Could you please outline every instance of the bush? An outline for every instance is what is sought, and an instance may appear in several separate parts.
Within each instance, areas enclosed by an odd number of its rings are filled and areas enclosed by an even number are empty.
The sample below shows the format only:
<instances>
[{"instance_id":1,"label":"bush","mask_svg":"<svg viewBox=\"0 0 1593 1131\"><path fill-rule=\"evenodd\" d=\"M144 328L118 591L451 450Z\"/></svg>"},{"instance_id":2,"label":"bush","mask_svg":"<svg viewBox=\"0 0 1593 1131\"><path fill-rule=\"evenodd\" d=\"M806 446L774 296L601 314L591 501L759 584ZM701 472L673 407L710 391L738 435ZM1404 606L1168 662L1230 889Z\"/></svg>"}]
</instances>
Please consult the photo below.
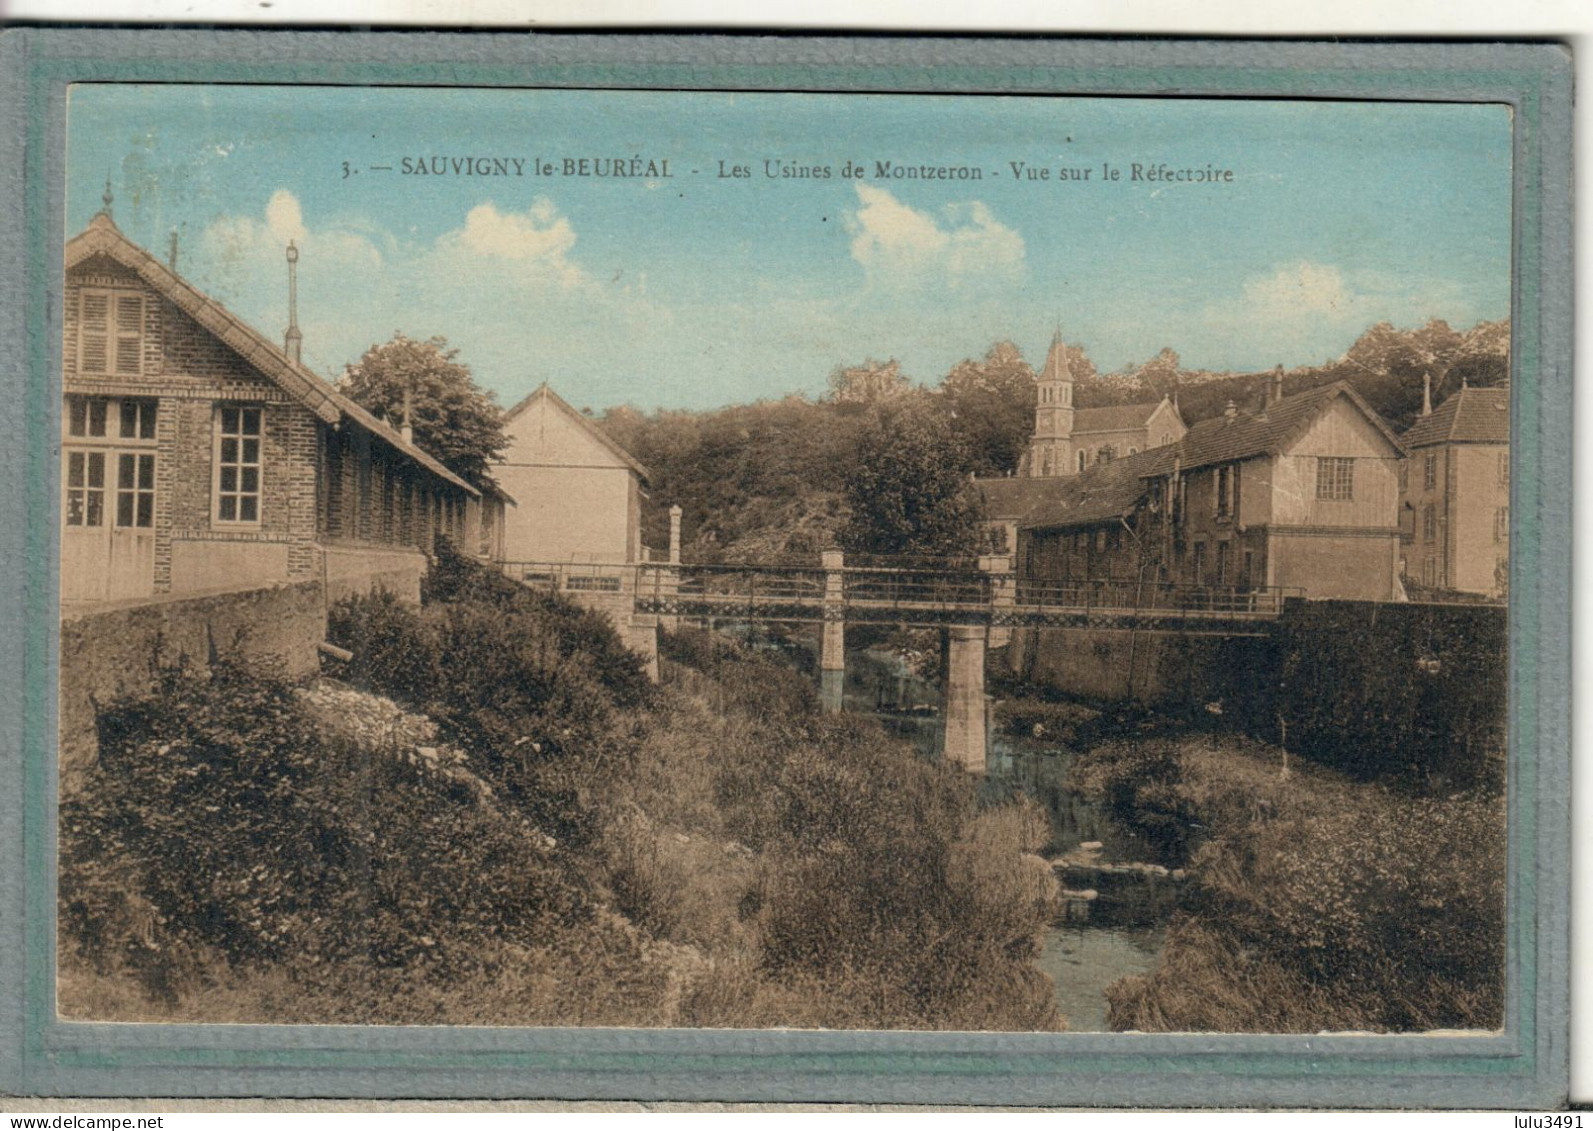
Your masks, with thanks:
<instances>
[{"instance_id":1,"label":"bush","mask_svg":"<svg viewBox=\"0 0 1593 1131\"><path fill-rule=\"evenodd\" d=\"M1108 992L1114 1028L1275 1032L1342 1030L1407 1031L1440 1028L1496 1028L1503 1018L1505 814L1501 798L1487 791L1434 799L1351 781L1329 770L1298 761L1285 778L1280 750L1230 739L1111 745L1077 760L1075 781L1141 822L1168 815L1206 826L1212 836L1189 860L1188 912L1172 926L1162 965L1153 975L1119 982Z\"/></svg>"},{"instance_id":2,"label":"bush","mask_svg":"<svg viewBox=\"0 0 1593 1131\"><path fill-rule=\"evenodd\" d=\"M430 983L453 984L480 972L484 944L501 940L535 947L554 931L591 915L578 881L547 856L541 836L519 819L482 804L466 789L398 756L377 756L328 739L306 714L290 686L222 665L207 680L173 672L155 695L115 704L101 717L100 758L83 790L61 804L60 899L63 925L98 969L129 968L156 998L170 1002L217 960L236 967L288 964L305 983L343 984L351 968L422 970Z\"/></svg>"}]
</instances>

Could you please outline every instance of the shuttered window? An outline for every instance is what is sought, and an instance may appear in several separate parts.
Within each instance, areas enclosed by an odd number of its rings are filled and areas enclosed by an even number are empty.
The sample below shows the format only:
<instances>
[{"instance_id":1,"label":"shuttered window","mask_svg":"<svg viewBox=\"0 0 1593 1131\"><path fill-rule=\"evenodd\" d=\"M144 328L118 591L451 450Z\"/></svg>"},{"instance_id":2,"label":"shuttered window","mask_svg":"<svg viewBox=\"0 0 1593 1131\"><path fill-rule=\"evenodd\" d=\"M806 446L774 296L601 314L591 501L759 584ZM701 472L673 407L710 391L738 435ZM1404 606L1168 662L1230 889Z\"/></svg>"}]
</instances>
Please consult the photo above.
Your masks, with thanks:
<instances>
[{"instance_id":1,"label":"shuttered window","mask_svg":"<svg viewBox=\"0 0 1593 1131\"><path fill-rule=\"evenodd\" d=\"M145 302L143 293L85 288L80 295L78 369L80 373L131 376L142 375Z\"/></svg>"}]
</instances>

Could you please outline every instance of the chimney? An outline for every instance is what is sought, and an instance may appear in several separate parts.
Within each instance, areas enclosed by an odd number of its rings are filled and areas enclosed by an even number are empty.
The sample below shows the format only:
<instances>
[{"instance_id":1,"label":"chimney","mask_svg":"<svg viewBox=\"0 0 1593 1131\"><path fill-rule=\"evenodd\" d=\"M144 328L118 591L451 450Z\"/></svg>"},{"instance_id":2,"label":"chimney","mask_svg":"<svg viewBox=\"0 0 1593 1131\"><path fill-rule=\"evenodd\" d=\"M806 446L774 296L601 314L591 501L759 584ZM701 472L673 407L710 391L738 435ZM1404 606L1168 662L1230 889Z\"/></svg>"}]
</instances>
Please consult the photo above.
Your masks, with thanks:
<instances>
[{"instance_id":1,"label":"chimney","mask_svg":"<svg viewBox=\"0 0 1593 1131\"><path fill-rule=\"evenodd\" d=\"M1423 402L1420 416L1426 416L1430 415L1432 410L1431 397L1431 377L1430 371L1424 374L1424 383Z\"/></svg>"},{"instance_id":2,"label":"chimney","mask_svg":"<svg viewBox=\"0 0 1593 1131\"><path fill-rule=\"evenodd\" d=\"M403 398L403 417L400 432L403 440L408 443L413 443L412 414L412 397L411 390L406 387Z\"/></svg>"},{"instance_id":3,"label":"chimney","mask_svg":"<svg viewBox=\"0 0 1593 1131\"><path fill-rule=\"evenodd\" d=\"M671 564L678 564L681 560L681 531L682 509L678 504L670 506L669 513L669 560Z\"/></svg>"},{"instance_id":4,"label":"chimney","mask_svg":"<svg viewBox=\"0 0 1593 1131\"><path fill-rule=\"evenodd\" d=\"M296 301L296 268L299 252L291 239L286 250L288 269L288 298L289 324L285 334L284 352L296 363L300 361L301 353L302 335L297 324Z\"/></svg>"},{"instance_id":5,"label":"chimney","mask_svg":"<svg viewBox=\"0 0 1593 1131\"><path fill-rule=\"evenodd\" d=\"M1231 422L1237 416L1237 410L1235 402L1230 397L1224 410L1224 417Z\"/></svg>"},{"instance_id":6,"label":"chimney","mask_svg":"<svg viewBox=\"0 0 1593 1131\"><path fill-rule=\"evenodd\" d=\"M172 229L169 238L168 263L169 269L175 274L177 270L178 254L178 245L179 239L177 229Z\"/></svg>"},{"instance_id":7,"label":"chimney","mask_svg":"<svg viewBox=\"0 0 1593 1131\"><path fill-rule=\"evenodd\" d=\"M1271 404L1282 400L1284 396L1284 372L1282 364L1278 362L1273 373Z\"/></svg>"}]
</instances>

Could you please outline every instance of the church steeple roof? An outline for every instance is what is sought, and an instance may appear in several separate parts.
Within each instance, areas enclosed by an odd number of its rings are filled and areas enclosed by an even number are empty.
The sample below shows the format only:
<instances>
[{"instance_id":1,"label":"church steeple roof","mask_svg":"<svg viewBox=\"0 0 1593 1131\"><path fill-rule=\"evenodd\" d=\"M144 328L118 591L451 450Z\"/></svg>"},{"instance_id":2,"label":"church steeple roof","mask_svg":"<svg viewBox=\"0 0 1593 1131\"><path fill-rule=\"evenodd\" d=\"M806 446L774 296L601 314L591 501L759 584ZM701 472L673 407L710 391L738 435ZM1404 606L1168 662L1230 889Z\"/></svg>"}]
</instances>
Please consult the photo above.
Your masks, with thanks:
<instances>
[{"instance_id":1,"label":"church steeple roof","mask_svg":"<svg viewBox=\"0 0 1593 1131\"><path fill-rule=\"evenodd\" d=\"M1054 334L1046 360L1040 376L1040 380L1069 381L1073 380L1067 358L1067 348L1063 341L1060 328Z\"/></svg>"}]
</instances>

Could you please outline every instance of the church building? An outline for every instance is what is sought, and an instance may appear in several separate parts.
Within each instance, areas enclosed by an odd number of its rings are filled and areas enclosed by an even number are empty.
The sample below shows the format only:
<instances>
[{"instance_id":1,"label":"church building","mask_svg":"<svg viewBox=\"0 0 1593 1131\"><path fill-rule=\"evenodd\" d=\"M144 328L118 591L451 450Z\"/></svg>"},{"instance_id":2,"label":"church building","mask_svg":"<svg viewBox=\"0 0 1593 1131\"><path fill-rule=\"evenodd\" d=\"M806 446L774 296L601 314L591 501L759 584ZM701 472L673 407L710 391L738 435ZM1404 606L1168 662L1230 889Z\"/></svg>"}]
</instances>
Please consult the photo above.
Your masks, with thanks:
<instances>
[{"instance_id":1,"label":"church building","mask_svg":"<svg viewBox=\"0 0 1593 1131\"><path fill-rule=\"evenodd\" d=\"M1053 337L1044 366L1036 378L1037 397L1034 433L1015 477L976 479L983 500L994 549L1005 552L1016 551L1018 526L1038 508L1056 497L1060 481L1073 478L1093 467L1178 442L1188 430L1175 404L1166 396L1160 402L1079 408L1075 404L1076 383L1068 361L1068 350L1059 330Z\"/></svg>"},{"instance_id":2,"label":"church building","mask_svg":"<svg viewBox=\"0 0 1593 1131\"><path fill-rule=\"evenodd\" d=\"M1031 478L1052 478L1079 474L1091 466L1177 442L1188 430L1176 406L1165 396L1159 402L1082 408L1075 407L1075 381L1067 361L1067 348L1058 332L1054 337L1044 366L1037 378L1036 425L1022 473Z\"/></svg>"}]
</instances>

